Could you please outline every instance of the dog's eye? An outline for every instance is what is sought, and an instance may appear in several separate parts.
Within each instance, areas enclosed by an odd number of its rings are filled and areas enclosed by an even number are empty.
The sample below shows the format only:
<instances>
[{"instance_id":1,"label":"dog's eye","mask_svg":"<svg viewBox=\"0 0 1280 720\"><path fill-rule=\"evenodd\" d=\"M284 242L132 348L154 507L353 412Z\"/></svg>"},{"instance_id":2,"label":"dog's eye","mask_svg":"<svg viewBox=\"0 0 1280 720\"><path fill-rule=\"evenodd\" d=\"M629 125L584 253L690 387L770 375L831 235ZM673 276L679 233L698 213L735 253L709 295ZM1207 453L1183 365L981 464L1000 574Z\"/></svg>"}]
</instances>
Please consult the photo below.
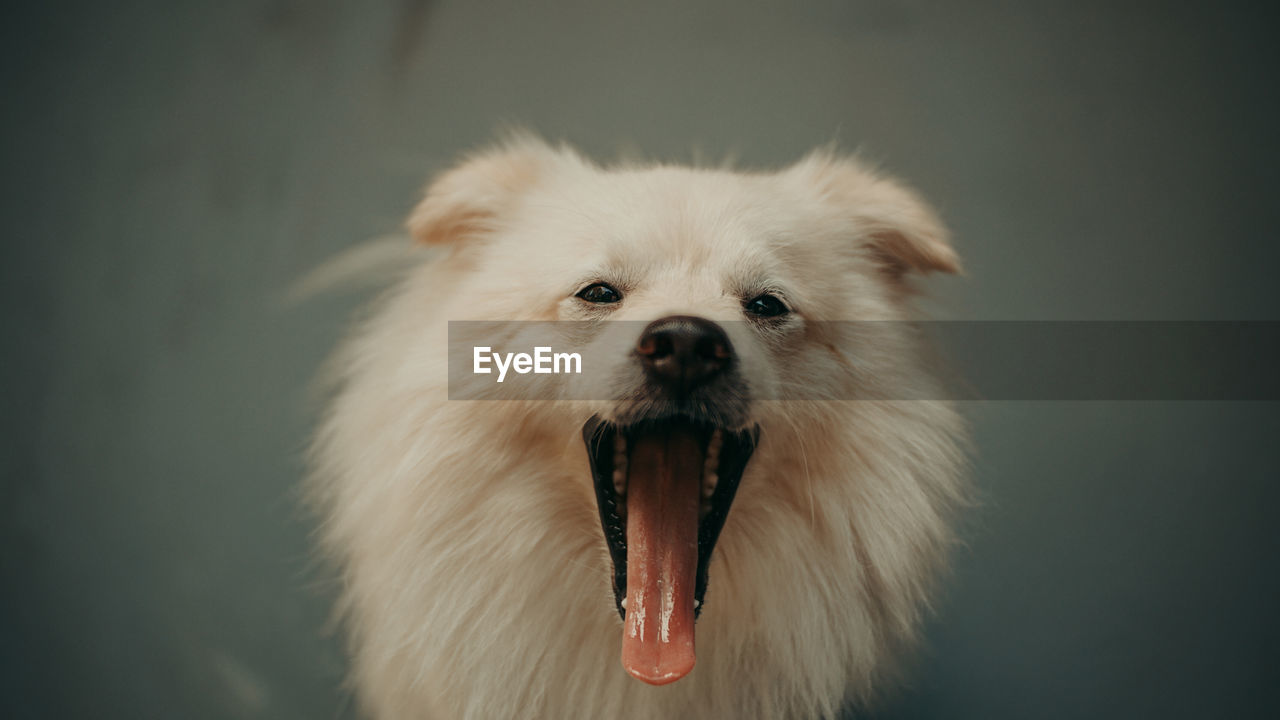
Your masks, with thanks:
<instances>
[{"instance_id":1,"label":"dog's eye","mask_svg":"<svg viewBox=\"0 0 1280 720\"><path fill-rule=\"evenodd\" d=\"M758 317L770 318L780 316L788 313L789 309L780 299L773 295L765 293L744 303L744 309L749 313Z\"/></svg>"},{"instance_id":2,"label":"dog's eye","mask_svg":"<svg viewBox=\"0 0 1280 720\"><path fill-rule=\"evenodd\" d=\"M604 283L595 283L585 288L576 294L577 297L591 303L602 304L610 304L619 302L622 298L621 293L609 285Z\"/></svg>"}]
</instances>

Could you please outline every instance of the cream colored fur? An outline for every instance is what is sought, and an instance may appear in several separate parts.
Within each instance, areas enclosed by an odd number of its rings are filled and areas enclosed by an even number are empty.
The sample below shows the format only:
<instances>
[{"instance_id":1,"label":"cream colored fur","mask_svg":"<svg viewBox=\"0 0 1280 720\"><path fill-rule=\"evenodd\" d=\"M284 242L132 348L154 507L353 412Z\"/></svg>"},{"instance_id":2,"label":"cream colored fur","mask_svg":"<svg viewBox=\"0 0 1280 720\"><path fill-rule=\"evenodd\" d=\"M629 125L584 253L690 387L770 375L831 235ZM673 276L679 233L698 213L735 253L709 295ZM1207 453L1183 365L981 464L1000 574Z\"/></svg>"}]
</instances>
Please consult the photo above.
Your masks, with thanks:
<instances>
[{"instance_id":1,"label":"cream colored fur","mask_svg":"<svg viewBox=\"0 0 1280 720\"><path fill-rule=\"evenodd\" d=\"M824 321L907 319L908 272L959 269L938 220L911 191L831 153L817 153L778 173L756 174L662 166L598 167L569 150L519 138L467 161L437 180L409 222L418 240L448 249L408 273L350 338L335 360L338 389L316 439L308 491L323 516L322 546L342 573L342 613L353 657L353 683L362 709L375 718L833 718L845 704L863 702L890 683L899 657L912 645L950 541L949 515L963 499L963 423L945 402L895 400L932 382L917 363L915 341L901 323L880 324L867 338L830 337ZM747 322L730 323L752 385L771 399L812 383L828 383L860 401L759 401L752 414L763 430L711 563L706 611L697 624L697 667L671 686L652 687L629 677L620 665L621 622L614 608L609 560L595 505L580 428L590 414L612 412L605 402L558 402L550 384L543 402L465 402L446 399L446 320L582 320L576 288L604 265L625 274L630 291L612 319L650 320L673 312L742 320L740 289L768 282L787 291L802 325L783 345L750 335Z\"/></svg>"}]
</instances>

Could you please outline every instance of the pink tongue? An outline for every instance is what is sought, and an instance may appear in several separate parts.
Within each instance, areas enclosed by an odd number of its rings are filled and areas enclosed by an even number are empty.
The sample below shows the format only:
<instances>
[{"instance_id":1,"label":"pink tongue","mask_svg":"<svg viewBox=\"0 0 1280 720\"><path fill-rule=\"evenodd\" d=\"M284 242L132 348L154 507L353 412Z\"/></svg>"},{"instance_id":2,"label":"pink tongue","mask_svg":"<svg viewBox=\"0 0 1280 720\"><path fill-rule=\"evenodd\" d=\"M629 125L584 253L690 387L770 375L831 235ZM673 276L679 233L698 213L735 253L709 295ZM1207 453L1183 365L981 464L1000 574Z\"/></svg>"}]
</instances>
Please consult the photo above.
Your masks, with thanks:
<instances>
[{"instance_id":1,"label":"pink tongue","mask_svg":"<svg viewBox=\"0 0 1280 720\"><path fill-rule=\"evenodd\" d=\"M701 445L692 430L673 425L635 438L630 452L627 486L627 600L621 662L629 674L652 685L672 683L690 672L694 664L694 590L698 557L697 538L700 484L704 460Z\"/></svg>"}]
</instances>

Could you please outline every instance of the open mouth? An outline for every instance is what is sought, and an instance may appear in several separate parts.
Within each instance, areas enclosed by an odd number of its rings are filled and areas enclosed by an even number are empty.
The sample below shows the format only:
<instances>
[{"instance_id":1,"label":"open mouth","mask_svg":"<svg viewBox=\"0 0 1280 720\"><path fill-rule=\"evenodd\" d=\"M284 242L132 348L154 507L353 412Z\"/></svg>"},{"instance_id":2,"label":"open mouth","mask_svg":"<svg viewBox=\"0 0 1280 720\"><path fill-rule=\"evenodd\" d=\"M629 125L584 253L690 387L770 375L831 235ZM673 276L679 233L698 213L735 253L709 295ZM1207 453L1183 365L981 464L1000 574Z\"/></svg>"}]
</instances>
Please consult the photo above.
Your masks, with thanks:
<instances>
[{"instance_id":1,"label":"open mouth","mask_svg":"<svg viewBox=\"0 0 1280 720\"><path fill-rule=\"evenodd\" d=\"M665 684L680 679L692 669L694 662L693 625L703 606L712 552L722 529L745 468L757 444L760 429L732 431L681 415L620 426L592 417L583 428L603 530L614 566L613 583L616 606L624 621L623 665L630 674L650 684Z\"/></svg>"}]
</instances>

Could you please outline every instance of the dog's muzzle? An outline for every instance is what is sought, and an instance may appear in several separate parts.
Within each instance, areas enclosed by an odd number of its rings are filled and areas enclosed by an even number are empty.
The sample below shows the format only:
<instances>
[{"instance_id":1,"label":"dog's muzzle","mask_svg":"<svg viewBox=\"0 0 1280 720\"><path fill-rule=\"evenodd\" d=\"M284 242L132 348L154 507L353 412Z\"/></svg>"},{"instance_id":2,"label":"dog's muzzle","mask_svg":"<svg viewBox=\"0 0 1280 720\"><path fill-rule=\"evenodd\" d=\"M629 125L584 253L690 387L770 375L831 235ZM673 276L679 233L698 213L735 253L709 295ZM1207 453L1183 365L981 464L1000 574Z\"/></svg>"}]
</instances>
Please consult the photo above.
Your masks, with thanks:
<instances>
[{"instance_id":1,"label":"dog's muzzle","mask_svg":"<svg viewBox=\"0 0 1280 720\"><path fill-rule=\"evenodd\" d=\"M653 321L643 330L633 351L644 372L643 388L622 403L616 423L593 417L583 427L603 530L614 566L613 583L617 608L624 620L622 661L628 673L650 684L665 684L680 679L692 669L694 662L694 621L703 609L711 557L744 471L760 437L758 427L743 427L748 405L746 391L737 374L737 360L726 332L716 323L695 316L672 316Z\"/></svg>"}]
</instances>

